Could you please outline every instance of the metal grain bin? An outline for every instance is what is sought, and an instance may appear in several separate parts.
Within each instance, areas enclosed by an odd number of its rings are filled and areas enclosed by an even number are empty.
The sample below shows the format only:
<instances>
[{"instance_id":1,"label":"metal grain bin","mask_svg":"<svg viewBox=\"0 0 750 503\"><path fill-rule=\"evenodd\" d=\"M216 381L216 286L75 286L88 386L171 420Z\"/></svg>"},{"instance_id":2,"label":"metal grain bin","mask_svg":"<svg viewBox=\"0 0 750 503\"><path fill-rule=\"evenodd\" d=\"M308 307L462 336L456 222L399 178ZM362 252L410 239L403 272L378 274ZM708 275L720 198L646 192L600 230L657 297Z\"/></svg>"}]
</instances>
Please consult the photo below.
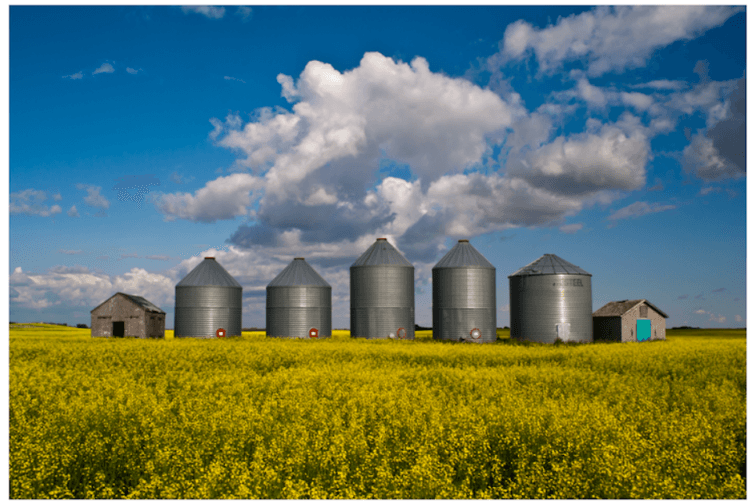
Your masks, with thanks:
<instances>
[{"instance_id":1,"label":"metal grain bin","mask_svg":"<svg viewBox=\"0 0 750 503\"><path fill-rule=\"evenodd\" d=\"M374 244L354 262L350 269L350 321L352 337L414 339L414 268L405 257L398 252L385 238L378 238Z\"/></svg>"},{"instance_id":2,"label":"metal grain bin","mask_svg":"<svg viewBox=\"0 0 750 503\"><path fill-rule=\"evenodd\" d=\"M206 258L176 285L174 337L207 338L221 336L240 336L242 317L242 287L212 256Z\"/></svg>"},{"instance_id":3,"label":"metal grain bin","mask_svg":"<svg viewBox=\"0 0 750 503\"><path fill-rule=\"evenodd\" d=\"M593 342L591 274L553 254L545 255L509 276L511 337L535 342L554 343L558 338L564 341Z\"/></svg>"},{"instance_id":4,"label":"metal grain bin","mask_svg":"<svg viewBox=\"0 0 750 503\"><path fill-rule=\"evenodd\" d=\"M433 309L433 340L443 340L485 342L496 342L496 270L489 261L466 240L460 240L432 269Z\"/></svg>"},{"instance_id":5,"label":"metal grain bin","mask_svg":"<svg viewBox=\"0 0 750 503\"><path fill-rule=\"evenodd\" d=\"M312 338L331 338L332 317L331 286L302 258L295 258L278 276L267 285L266 320L266 334L271 337Z\"/></svg>"}]
</instances>

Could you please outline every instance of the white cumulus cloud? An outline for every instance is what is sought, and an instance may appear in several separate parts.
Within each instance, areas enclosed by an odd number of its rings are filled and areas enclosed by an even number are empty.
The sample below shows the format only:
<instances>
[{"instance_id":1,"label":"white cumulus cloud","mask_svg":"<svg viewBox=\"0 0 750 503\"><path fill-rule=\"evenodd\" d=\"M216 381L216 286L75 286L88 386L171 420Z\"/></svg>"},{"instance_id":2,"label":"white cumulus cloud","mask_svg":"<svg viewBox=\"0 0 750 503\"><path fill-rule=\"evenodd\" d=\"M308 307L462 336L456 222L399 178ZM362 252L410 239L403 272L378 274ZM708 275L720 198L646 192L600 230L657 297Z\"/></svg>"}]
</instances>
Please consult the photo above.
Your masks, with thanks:
<instances>
[{"instance_id":1,"label":"white cumulus cloud","mask_svg":"<svg viewBox=\"0 0 750 503\"><path fill-rule=\"evenodd\" d=\"M394 178L386 179L378 190L377 197L386 201L386 211L394 213L396 218L381 227L383 233L394 235L411 260L430 261L434 259L439 248L446 236L457 239L468 238L484 233L509 229L514 227L559 224L564 217L580 211L585 200L576 196L566 196L533 186L521 178L506 178L496 174L467 174L446 175L432 184L423 197L418 189L418 181L413 183Z\"/></svg>"},{"instance_id":2,"label":"white cumulus cloud","mask_svg":"<svg viewBox=\"0 0 750 503\"><path fill-rule=\"evenodd\" d=\"M199 222L212 222L230 219L247 214L247 207L259 196L258 192L262 187L262 180L249 174L241 173L236 173L209 182L194 194L186 193L156 193L153 198L156 209L165 215L165 220L173 220L179 218Z\"/></svg>"},{"instance_id":3,"label":"white cumulus cloud","mask_svg":"<svg viewBox=\"0 0 750 503\"><path fill-rule=\"evenodd\" d=\"M193 13L200 14L210 19L221 19L224 15L226 11L224 7L216 6L189 6L182 6L181 8L184 14Z\"/></svg>"},{"instance_id":4,"label":"white cumulus cloud","mask_svg":"<svg viewBox=\"0 0 750 503\"><path fill-rule=\"evenodd\" d=\"M587 63L587 73L592 76L598 76L611 71L622 71L627 68L645 66L652 53L657 49L665 47L676 41L693 39L707 30L721 25L731 16L741 10L735 7L713 6L601 6L589 11L559 19L556 23L542 30L521 19L506 27L502 45L502 57L507 60L520 59L531 53L535 55L541 73L551 73L567 61L582 60Z\"/></svg>"},{"instance_id":5,"label":"white cumulus cloud","mask_svg":"<svg viewBox=\"0 0 750 503\"><path fill-rule=\"evenodd\" d=\"M727 178L740 178L746 174L746 80L743 78L736 81L705 83L691 93L676 97L681 102L701 109L708 115L707 128L692 136L690 144L683 150L682 163L685 172L692 173L706 181Z\"/></svg>"},{"instance_id":6,"label":"white cumulus cloud","mask_svg":"<svg viewBox=\"0 0 750 503\"><path fill-rule=\"evenodd\" d=\"M466 81L431 72L425 59L415 58L410 64L395 61L378 53L366 53L357 68L341 73L328 64L317 61L309 62L296 83L288 76L279 76L284 96L295 102L292 113L266 113L240 130L230 128L219 141L220 145L237 150L245 155L244 166L268 166L268 192L283 198L291 195L300 200L307 196L299 185L326 165L330 178L368 177L368 173L352 174L352 165L360 166L359 170L371 169L382 155L408 165L426 184L451 170L460 170L481 160L488 147L487 136L504 130L520 111L502 100L495 94ZM346 170L350 176L337 176Z\"/></svg>"},{"instance_id":7,"label":"white cumulus cloud","mask_svg":"<svg viewBox=\"0 0 750 503\"><path fill-rule=\"evenodd\" d=\"M84 201L87 205L105 210L109 208L110 203L106 197L100 194L101 190L101 187L87 184L78 183L75 187L79 190L85 190L88 195L84 197Z\"/></svg>"},{"instance_id":8,"label":"white cumulus cloud","mask_svg":"<svg viewBox=\"0 0 750 503\"><path fill-rule=\"evenodd\" d=\"M693 173L701 179L710 181L728 178L736 178L745 175L745 166L739 166L722 156L714 144L714 140L701 134L696 134L692 139L691 143L683 150L682 159L682 163L685 171Z\"/></svg>"},{"instance_id":9,"label":"white cumulus cloud","mask_svg":"<svg viewBox=\"0 0 750 503\"><path fill-rule=\"evenodd\" d=\"M683 92L676 92L669 95L669 100L665 102L665 106L676 111L689 115L697 112L701 112L706 115L711 115L713 110L714 118L722 107L723 102L729 95L732 90L737 88L738 81L707 81L699 84Z\"/></svg>"},{"instance_id":10,"label":"white cumulus cloud","mask_svg":"<svg viewBox=\"0 0 750 503\"><path fill-rule=\"evenodd\" d=\"M252 17L252 8L247 6L238 6L235 12L235 15L239 16L242 22L248 22Z\"/></svg>"},{"instance_id":11,"label":"white cumulus cloud","mask_svg":"<svg viewBox=\"0 0 750 503\"><path fill-rule=\"evenodd\" d=\"M100 67L95 70L92 74L107 73L113 73L115 70L113 66L109 63L103 63Z\"/></svg>"},{"instance_id":12,"label":"white cumulus cloud","mask_svg":"<svg viewBox=\"0 0 750 503\"><path fill-rule=\"evenodd\" d=\"M718 187L714 187L709 186L709 187L702 187L699 193L702 197L703 196L713 193L718 193L722 192L722 189Z\"/></svg>"},{"instance_id":13,"label":"white cumulus cloud","mask_svg":"<svg viewBox=\"0 0 750 503\"><path fill-rule=\"evenodd\" d=\"M606 218L612 221L636 218L644 216L648 214L661 212L676 209L676 205L674 205L655 203L650 204L642 201L638 201L618 210Z\"/></svg>"},{"instance_id":14,"label":"white cumulus cloud","mask_svg":"<svg viewBox=\"0 0 750 503\"><path fill-rule=\"evenodd\" d=\"M662 79L639 84L634 84L629 87L636 88L643 88L660 90L665 91L672 91L684 89L687 85L685 82Z\"/></svg>"},{"instance_id":15,"label":"white cumulus cloud","mask_svg":"<svg viewBox=\"0 0 750 503\"><path fill-rule=\"evenodd\" d=\"M113 278L112 285L115 291L121 291L126 293L135 292L141 292L137 294L146 298L157 305L162 304L174 304L174 288L175 284L170 278L158 273L152 273L140 268L133 268L128 272Z\"/></svg>"},{"instance_id":16,"label":"white cumulus cloud","mask_svg":"<svg viewBox=\"0 0 750 503\"><path fill-rule=\"evenodd\" d=\"M719 314L715 314L709 311L703 309L699 309L694 311L695 314L705 315L709 315L709 321L715 322L721 324L726 323L726 316ZM738 315L734 318L738 322L743 321L740 316L738 320Z\"/></svg>"},{"instance_id":17,"label":"white cumulus cloud","mask_svg":"<svg viewBox=\"0 0 750 503\"><path fill-rule=\"evenodd\" d=\"M579 223L575 224L570 224L564 225L559 227L560 231L567 234L574 234L576 233L583 228L583 224Z\"/></svg>"},{"instance_id":18,"label":"white cumulus cloud","mask_svg":"<svg viewBox=\"0 0 750 503\"><path fill-rule=\"evenodd\" d=\"M561 136L535 150L522 150L511 152L508 162L508 173L523 178L533 185L564 194L591 194L599 191L614 190L633 190L641 188L645 184L646 176L645 166L650 156L650 143L645 131L638 119L624 113L618 123L601 125L598 121L590 120L585 132L567 137Z\"/></svg>"},{"instance_id":19,"label":"white cumulus cloud","mask_svg":"<svg viewBox=\"0 0 750 503\"><path fill-rule=\"evenodd\" d=\"M92 309L118 291L143 296L157 305L174 304L174 279L163 274L153 273L137 268L118 276L112 276L99 272L95 272L81 266L56 266L43 273L24 273L21 267L16 267L9 279L11 287L19 294L11 300L14 306L37 309L55 306L82 307Z\"/></svg>"},{"instance_id":20,"label":"white cumulus cloud","mask_svg":"<svg viewBox=\"0 0 750 503\"><path fill-rule=\"evenodd\" d=\"M312 60L298 78L278 75L282 95L291 103L291 110L264 108L255 111L247 121L232 111L223 121L212 117L210 139L238 154L237 171L251 170L245 199L229 198L220 211L210 211L198 201L201 194L210 194L209 185L194 194L161 195L153 201L168 219L181 218L204 222L246 214L249 218L228 239L236 248L262 254L282 250L315 251L320 260L334 268L348 266L376 237L387 236L416 264L432 261L447 237L464 238L517 227L556 226L564 233L579 233L584 224L564 222L592 203L609 204L623 193L645 187L647 162L651 159L650 140L656 127L653 116L648 127L626 110L614 124L590 118L583 133L552 137L577 105L549 102L530 113L508 92L499 95L461 79L431 72L426 61L418 57L410 63L398 62L377 53L367 53L356 67L343 73L324 63ZM668 97L593 86L583 72L577 72L567 100L583 100L600 108L623 104L640 113L649 112ZM620 210L610 221L675 208L658 204ZM501 159L495 159L492 148L502 144Z\"/></svg>"},{"instance_id":21,"label":"white cumulus cloud","mask_svg":"<svg viewBox=\"0 0 750 503\"><path fill-rule=\"evenodd\" d=\"M33 216L40 216L45 217L54 215L63 211L59 205L48 206L42 203L47 199L46 192L32 189L27 189L19 192L10 193L10 201L9 210L10 214L23 214Z\"/></svg>"},{"instance_id":22,"label":"white cumulus cloud","mask_svg":"<svg viewBox=\"0 0 750 503\"><path fill-rule=\"evenodd\" d=\"M629 106L634 107L637 111L642 112L647 110L653 105L654 101L652 97L648 95L642 93L636 92L622 92L620 95L623 103Z\"/></svg>"},{"instance_id":23,"label":"white cumulus cloud","mask_svg":"<svg viewBox=\"0 0 750 503\"><path fill-rule=\"evenodd\" d=\"M615 124L590 119L583 133L549 139L567 113L565 107L550 103L530 112L466 81L432 73L424 60L417 58L409 64L395 61L377 53L367 53L356 68L342 73L324 63L311 61L297 80L281 74L278 78L284 97L293 104L292 111L266 108L257 111L248 123L232 112L224 120L212 119L211 140L238 153L240 169L251 168L265 188L256 213L229 238L232 245L255 250L276 248L287 242L304 247L317 243L344 245L371 236L389 236L416 260L431 260L446 236L465 239L483 233L521 226L554 225L569 233L580 231L582 224L563 225L564 219L596 201L607 205L621 192L644 187L650 152L649 131L639 119L626 111ZM619 92L597 88L579 71L575 97L607 105L609 101L623 102ZM504 151L508 155L505 173L493 173L490 147L505 140ZM646 105L649 96L632 92L626 97L636 109ZM390 169L403 170L406 179L387 174Z\"/></svg>"},{"instance_id":24,"label":"white cumulus cloud","mask_svg":"<svg viewBox=\"0 0 750 503\"><path fill-rule=\"evenodd\" d=\"M68 216L76 218L81 216L80 215L74 204L68 211L67 214Z\"/></svg>"},{"instance_id":25,"label":"white cumulus cloud","mask_svg":"<svg viewBox=\"0 0 750 503\"><path fill-rule=\"evenodd\" d=\"M590 84L588 80L585 77L578 80L577 89L579 95L590 107L599 108L603 108L607 105L608 101L606 94L599 88Z\"/></svg>"}]
</instances>

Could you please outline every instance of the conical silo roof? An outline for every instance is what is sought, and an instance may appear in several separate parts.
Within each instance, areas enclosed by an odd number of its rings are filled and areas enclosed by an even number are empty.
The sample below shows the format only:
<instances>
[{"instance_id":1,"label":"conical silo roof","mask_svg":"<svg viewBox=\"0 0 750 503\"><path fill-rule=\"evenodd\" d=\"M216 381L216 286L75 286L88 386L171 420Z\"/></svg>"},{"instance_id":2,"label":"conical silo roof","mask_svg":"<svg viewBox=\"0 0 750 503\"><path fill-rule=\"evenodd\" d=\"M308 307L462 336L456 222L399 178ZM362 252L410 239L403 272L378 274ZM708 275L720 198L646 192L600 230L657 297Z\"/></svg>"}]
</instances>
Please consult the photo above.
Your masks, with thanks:
<instances>
[{"instance_id":1,"label":"conical silo roof","mask_svg":"<svg viewBox=\"0 0 750 503\"><path fill-rule=\"evenodd\" d=\"M205 257L205 259L200 263L175 286L178 287L201 286L214 286L235 287L242 288L241 284L236 281L213 257Z\"/></svg>"},{"instance_id":2,"label":"conical silo roof","mask_svg":"<svg viewBox=\"0 0 750 503\"><path fill-rule=\"evenodd\" d=\"M508 276L549 275L567 274L576 275L585 275L590 276L592 275L579 267L568 262L553 254L546 254Z\"/></svg>"},{"instance_id":3,"label":"conical silo roof","mask_svg":"<svg viewBox=\"0 0 750 503\"><path fill-rule=\"evenodd\" d=\"M353 263L351 267L368 266L396 266L413 267L413 265L394 247L389 243L386 238L378 238L374 244L369 248Z\"/></svg>"},{"instance_id":4,"label":"conical silo roof","mask_svg":"<svg viewBox=\"0 0 750 503\"><path fill-rule=\"evenodd\" d=\"M303 258L296 258L268 284L268 287L303 286L308 286L331 287Z\"/></svg>"},{"instance_id":5,"label":"conical silo roof","mask_svg":"<svg viewBox=\"0 0 750 503\"><path fill-rule=\"evenodd\" d=\"M436 268L452 268L459 267L488 268L495 269L493 265L477 250L470 244L468 240L459 240L457 244L433 267Z\"/></svg>"}]
</instances>

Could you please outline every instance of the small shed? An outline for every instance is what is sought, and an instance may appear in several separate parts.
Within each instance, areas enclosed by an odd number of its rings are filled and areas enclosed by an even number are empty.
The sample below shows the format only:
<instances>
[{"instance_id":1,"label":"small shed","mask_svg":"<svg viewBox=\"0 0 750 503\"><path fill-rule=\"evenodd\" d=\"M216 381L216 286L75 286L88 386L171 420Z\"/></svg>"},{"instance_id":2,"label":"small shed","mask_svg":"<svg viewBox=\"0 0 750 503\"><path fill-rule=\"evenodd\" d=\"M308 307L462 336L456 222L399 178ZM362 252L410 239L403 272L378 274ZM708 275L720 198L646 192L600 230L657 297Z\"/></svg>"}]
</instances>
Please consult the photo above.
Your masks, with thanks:
<instances>
[{"instance_id":1,"label":"small shed","mask_svg":"<svg viewBox=\"0 0 750 503\"><path fill-rule=\"evenodd\" d=\"M165 312L143 297L118 292L91 311L91 331L92 337L124 337L147 338L165 338Z\"/></svg>"},{"instance_id":2,"label":"small shed","mask_svg":"<svg viewBox=\"0 0 750 503\"><path fill-rule=\"evenodd\" d=\"M669 316L646 299L626 300L610 302L593 313L593 319L594 341L599 340L623 342L639 342L651 340L665 340L666 319Z\"/></svg>"}]
</instances>

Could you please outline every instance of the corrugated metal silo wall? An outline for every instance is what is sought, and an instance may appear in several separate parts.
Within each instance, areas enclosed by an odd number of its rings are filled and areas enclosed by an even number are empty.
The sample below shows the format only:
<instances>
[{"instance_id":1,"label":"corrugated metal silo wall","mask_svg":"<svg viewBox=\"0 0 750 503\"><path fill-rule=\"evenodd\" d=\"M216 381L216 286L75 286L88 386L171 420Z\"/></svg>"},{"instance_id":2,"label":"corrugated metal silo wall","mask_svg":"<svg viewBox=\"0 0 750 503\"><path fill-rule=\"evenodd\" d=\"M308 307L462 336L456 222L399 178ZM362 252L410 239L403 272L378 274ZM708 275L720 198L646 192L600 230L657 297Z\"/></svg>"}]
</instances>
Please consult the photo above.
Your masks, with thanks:
<instances>
[{"instance_id":1,"label":"corrugated metal silo wall","mask_svg":"<svg viewBox=\"0 0 750 503\"><path fill-rule=\"evenodd\" d=\"M437 268L432 270L433 278L433 340L475 340L470 337L470 332L475 328L480 330L482 337L475 342L496 342L496 270L487 268L453 267L455 268Z\"/></svg>"},{"instance_id":2,"label":"corrugated metal silo wall","mask_svg":"<svg viewBox=\"0 0 750 503\"><path fill-rule=\"evenodd\" d=\"M400 327L406 331L405 339L414 339L414 267L377 265L375 266L359 266L350 268L350 324L352 337L375 338L387 338L392 334L396 335Z\"/></svg>"},{"instance_id":3,"label":"corrugated metal silo wall","mask_svg":"<svg viewBox=\"0 0 750 503\"><path fill-rule=\"evenodd\" d=\"M510 306L511 338L547 343L554 343L558 336L558 325L569 323L568 341L583 342L593 342L593 334L591 277L586 275L523 275L510 277Z\"/></svg>"},{"instance_id":4,"label":"corrugated metal silo wall","mask_svg":"<svg viewBox=\"0 0 750 503\"><path fill-rule=\"evenodd\" d=\"M204 338L215 337L217 329L222 328L226 331L226 336L240 336L242 319L242 289L234 287L208 286L190 286L186 287L176 287L174 337L187 337Z\"/></svg>"},{"instance_id":5,"label":"corrugated metal silo wall","mask_svg":"<svg viewBox=\"0 0 750 503\"><path fill-rule=\"evenodd\" d=\"M331 337L332 327L332 321L331 287L307 286L290 286L286 287L267 287L266 322L266 335L272 337L309 338L309 329L314 328L318 330L318 338L324 338Z\"/></svg>"}]
</instances>

